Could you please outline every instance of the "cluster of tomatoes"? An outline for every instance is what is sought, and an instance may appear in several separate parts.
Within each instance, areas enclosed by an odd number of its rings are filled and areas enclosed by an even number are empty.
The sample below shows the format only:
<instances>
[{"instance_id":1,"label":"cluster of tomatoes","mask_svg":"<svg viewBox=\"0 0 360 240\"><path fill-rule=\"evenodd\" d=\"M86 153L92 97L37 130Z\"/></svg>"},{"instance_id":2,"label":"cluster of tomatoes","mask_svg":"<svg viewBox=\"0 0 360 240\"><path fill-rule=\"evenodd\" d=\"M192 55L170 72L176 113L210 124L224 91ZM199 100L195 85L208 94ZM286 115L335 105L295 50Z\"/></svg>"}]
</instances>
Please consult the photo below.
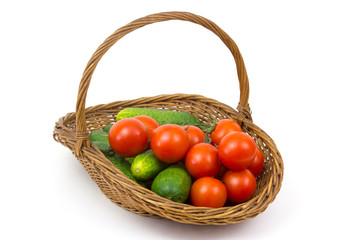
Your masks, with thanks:
<instances>
[{"instance_id":1,"label":"cluster of tomatoes","mask_svg":"<svg viewBox=\"0 0 360 240\"><path fill-rule=\"evenodd\" d=\"M109 136L109 142L114 151L125 157L133 157L150 148L158 159L167 163L174 163L183 161L190 175L195 179L190 191L190 198L191 202L194 206L211 207L223 207L227 201L235 203L240 203L246 201L252 197L256 188L256 177L261 173L264 163L264 159L261 152L257 147L255 141L247 134L242 131L240 126L234 121L230 119L223 119L218 121L211 132L206 133L198 127L193 125L183 126L172 124L159 125L153 118L146 116L138 116L136 117L123 119L119 121L110 129ZM206 141L208 135L210 141Z\"/></svg>"}]
</instances>

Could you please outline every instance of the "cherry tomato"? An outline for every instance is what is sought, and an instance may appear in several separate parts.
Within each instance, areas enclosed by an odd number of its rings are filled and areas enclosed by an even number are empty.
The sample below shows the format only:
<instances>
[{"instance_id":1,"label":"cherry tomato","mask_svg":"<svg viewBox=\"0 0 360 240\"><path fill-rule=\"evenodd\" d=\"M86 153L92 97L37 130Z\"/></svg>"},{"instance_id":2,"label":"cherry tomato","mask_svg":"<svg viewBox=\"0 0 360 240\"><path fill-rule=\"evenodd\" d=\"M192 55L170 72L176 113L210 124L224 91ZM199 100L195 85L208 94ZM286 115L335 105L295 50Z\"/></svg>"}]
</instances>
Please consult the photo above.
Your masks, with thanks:
<instances>
[{"instance_id":1,"label":"cherry tomato","mask_svg":"<svg viewBox=\"0 0 360 240\"><path fill-rule=\"evenodd\" d=\"M190 191L190 197L191 201L194 206L203 207L207 207L216 208L223 207L227 199L227 191L225 186L220 180L210 177L203 177L196 180L193 184Z\"/></svg>"},{"instance_id":2,"label":"cherry tomato","mask_svg":"<svg viewBox=\"0 0 360 240\"><path fill-rule=\"evenodd\" d=\"M188 135L189 140L190 142L190 146L192 146L198 143L200 143L204 142L205 137L205 133L198 127L191 125L186 125L181 127L185 129L185 130Z\"/></svg>"},{"instance_id":3,"label":"cherry tomato","mask_svg":"<svg viewBox=\"0 0 360 240\"><path fill-rule=\"evenodd\" d=\"M186 155L185 162L186 167L188 171L192 177L197 178L208 176L214 177L219 173L221 165L218 156L218 152L217 148L210 144L206 143L198 143L190 148Z\"/></svg>"},{"instance_id":4,"label":"cherry tomato","mask_svg":"<svg viewBox=\"0 0 360 240\"><path fill-rule=\"evenodd\" d=\"M124 118L115 123L111 128L109 132L108 137L109 143L111 147L115 152L124 157L132 157L137 155L143 152L148 144L148 140L147 131L145 125L137 119L129 118Z\"/></svg>"},{"instance_id":5,"label":"cherry tomato","mask_svg":"<svg viewBox=\"0 0 360 240\"><path fill-rule=\"evenodd\" d=\"M166 124L157 128L153 133L150 143L151 148L155 156L160 160L164 162L171 163L179 161L184 158L190 146L190 143L186 132L183 128L178 125L174 124Z\"/></svg>"},{"instance_id":6,"label":"cherry tomato","mask_svg":"<svg viewBox=\"0 0 360 240\"><path fill-rule=\"evenodd\" d=\"M259 176L262 171L264 164L264 157L261 151L260 151L258 147L256 150L256 154L252 164L247 168L253 173L255 177Z\"/></svg>"},{"instance_id":7,"label":"cherry tomato","mask_svg":"<svg viewBox=\"0 0 360 240\"><path fill-rule=\"evenodd\" d=\"M252 163L255 157L257 147L255 141L247 134L243 132L231 132L226 135L221 141L218 147L218 151L219 157L224 166L231 170L241 170L249 167Z\"/></svg>"},{"instance_id":8,"label":"cherry tomato","mask_svg":"<svg viewBox=\"0 0 360 240\"><path fill-rule=\"evenodd\" d=\"M234 171L230 170L226 172L222 180L225 184L227 191L227 199L232 202L235 203L239 203L244 202L251 198L253 195L255 191L256 187L256 179L254 175L252 174L250 170L246 169L242 170L240 170Z\"/></svg>"},{"instance_id":9,"label":"cherry tomato","mask_svg":"<svg viewBox=\"0 0 360 240\"><path fill-rule=\"evenodd\" d=\"M239 124L233 120L229 119L222 119L217 122L213 131L211 132L210 137L213 143L218 146L222 138L229 133L235 131L242 132L242 130Z\"/></svg>"},{"instance_id":10,"label":"cherry tomato","mask_svg":"<svg viewBox=\"0 0 360 240\"><path fill-rule=\"evenodd\" d=\"M148 116L143 115L139 115L139 116L132 117L140 121L146 126L148 138L151 139L153 132L158 126L159 128L159 123L154 119Z\"/></svg>"}]
</instances>

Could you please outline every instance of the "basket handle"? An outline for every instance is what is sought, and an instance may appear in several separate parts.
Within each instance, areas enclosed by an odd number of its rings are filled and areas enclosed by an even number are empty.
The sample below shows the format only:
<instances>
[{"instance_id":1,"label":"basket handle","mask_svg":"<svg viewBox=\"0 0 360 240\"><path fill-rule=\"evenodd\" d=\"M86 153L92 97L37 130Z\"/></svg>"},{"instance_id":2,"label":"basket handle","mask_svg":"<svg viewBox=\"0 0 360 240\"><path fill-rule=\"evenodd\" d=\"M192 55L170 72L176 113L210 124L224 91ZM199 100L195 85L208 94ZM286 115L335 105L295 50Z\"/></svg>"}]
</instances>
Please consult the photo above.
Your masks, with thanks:
<instances>
[{"instance_id":1,"label":"basket handle","mask_svg":"<svg viewBox=\"0 0 360 240\"><path fill-rule=\"evenodd\" d=\"M228 48L231 52L235 60L240 89L240 99L238 107L239 112L239 116L238 120L241 121L245 118L251 118L250 111L248 106L249 90L249 84L245 65L239 50L236 44L223 30L210 20L194 14L186 12L164 12L162 13L152 14L138 19L118 29L105 40L98 48L92 56L85 69L79 86L76 107L76 135L75 154L78 156L83 145L89 146L90 145L88 133L86 130L85 111L85 102L87 93L91 78L98 63L102 57L108 50L113 45L121 38L127 34L137 29L150 24L170 20L182 20L192 22L200 25L208 29L218 36Z\"/></svg>"}]
</instances>

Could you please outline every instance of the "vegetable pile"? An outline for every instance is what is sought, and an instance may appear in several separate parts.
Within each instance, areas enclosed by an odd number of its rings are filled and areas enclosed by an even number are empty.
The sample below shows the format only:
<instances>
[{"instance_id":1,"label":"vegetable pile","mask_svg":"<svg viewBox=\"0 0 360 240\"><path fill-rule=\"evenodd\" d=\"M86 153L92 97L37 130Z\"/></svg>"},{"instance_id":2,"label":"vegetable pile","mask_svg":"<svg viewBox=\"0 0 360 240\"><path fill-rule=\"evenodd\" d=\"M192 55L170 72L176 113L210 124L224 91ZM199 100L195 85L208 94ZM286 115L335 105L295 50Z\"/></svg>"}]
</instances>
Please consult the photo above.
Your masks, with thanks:
<instances>
[{"instance_id":1,"label":"vegetable pile","mask_svg":"<svg viewBox=\"0 0 360 240\"><path fill-rule=\"evenodd\" d=\"M216 208L247 201L253 196L256 188L256 178L262 171L264 164L264 157L254 141L233 119L220 119L211 126L205 124L189 113L166 110L138 108L125 108L118 113L115 123L107 126L102 130L95 130L90 135L90 141L119 169L128 177L142 186L151 190L161 196L176 202L185 202L195 206Z\"/></svg>"}]
</instances>

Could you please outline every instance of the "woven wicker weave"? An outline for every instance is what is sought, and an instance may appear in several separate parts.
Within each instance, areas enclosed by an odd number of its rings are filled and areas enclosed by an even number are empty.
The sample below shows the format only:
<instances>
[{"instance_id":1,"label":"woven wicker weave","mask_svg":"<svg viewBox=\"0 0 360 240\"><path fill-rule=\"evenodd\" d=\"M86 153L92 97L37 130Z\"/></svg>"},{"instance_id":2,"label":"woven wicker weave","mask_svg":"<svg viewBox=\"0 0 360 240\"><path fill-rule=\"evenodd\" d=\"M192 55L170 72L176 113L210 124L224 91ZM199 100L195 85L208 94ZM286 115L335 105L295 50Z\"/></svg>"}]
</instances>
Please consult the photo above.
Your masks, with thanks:
<instances>
[{"instance_id":1,"label":"woven wicker weave","mask_svg":"<svg viewBox=\"0 0 360 240\"><path fill-rule=\"evenodd\" d=\"M248 78L243 60L237 46L231 38L213 22L200 16L185 12L165 12L151 15L138 19L122 27L116 31L100 45L87 64L80 83L75 113L69 113L56 122L54 133L54 139L70 149L102 191L110 200L123 208L140 215L164 218L183 223L203 225L222 225L240 222L254 217L265 210L275 198L280 189L283 176L283 164L281 156L273 140L262 130L252 122L250 109L248 104L249 90ZM253 197L246 202L233 206L218 208L195 207L187 204L174 202L161 197L149 190L142 187L128 178L111 163L89 140L89 133L94 130L102 128L110 123L115 122L116 114L122 109L127 107L137 107L167 109L189 112L203 121L209 123L211 119L217 119L230 118L238 121L244 131L253 137L257 144L264 154L265 162L263 171L257 180L257 188ZM181 94L161 95L153 97L145 97L133 100L113 102L85 108L85 101L91 78L97 64L110 47L129 32L149 24L169 20L185 20L201 25L214 33L221 39L231 52L235 60L240 87L240 101L236 110L218 101L198 95Z\"/></svg>"}]
</instances>

